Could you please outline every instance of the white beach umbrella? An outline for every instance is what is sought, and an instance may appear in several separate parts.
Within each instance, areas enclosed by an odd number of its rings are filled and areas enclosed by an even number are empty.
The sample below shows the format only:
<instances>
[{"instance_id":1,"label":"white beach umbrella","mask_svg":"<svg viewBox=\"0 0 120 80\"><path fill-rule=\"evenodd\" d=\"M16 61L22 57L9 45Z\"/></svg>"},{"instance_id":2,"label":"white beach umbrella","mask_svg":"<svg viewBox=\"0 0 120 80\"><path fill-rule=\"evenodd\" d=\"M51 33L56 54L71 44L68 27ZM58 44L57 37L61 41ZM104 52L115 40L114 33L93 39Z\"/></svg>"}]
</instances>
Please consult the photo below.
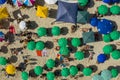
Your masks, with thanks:
<instances>
[{"instance_id":1,"label":"white beach umbrella","mask_svg":"<svg viewBox=\"0 0 120 80\"><path fill-rule=\"evenodd\" d=\"M48 4L54 4L58 1L56 0L46 0L44 1Z\"/></svg>"},{"instance_id":2,"label":"white beach umbrella","mask_svg":"<svg viewBox=\"0 0 120 80\"><path fill-rule=\"evenodd\" d=\"M25 21L21 21L19 24L20 31L21 29L22 31L26 29L27 27L26 26L26 22Z\"/></svg>"}]
</instances>

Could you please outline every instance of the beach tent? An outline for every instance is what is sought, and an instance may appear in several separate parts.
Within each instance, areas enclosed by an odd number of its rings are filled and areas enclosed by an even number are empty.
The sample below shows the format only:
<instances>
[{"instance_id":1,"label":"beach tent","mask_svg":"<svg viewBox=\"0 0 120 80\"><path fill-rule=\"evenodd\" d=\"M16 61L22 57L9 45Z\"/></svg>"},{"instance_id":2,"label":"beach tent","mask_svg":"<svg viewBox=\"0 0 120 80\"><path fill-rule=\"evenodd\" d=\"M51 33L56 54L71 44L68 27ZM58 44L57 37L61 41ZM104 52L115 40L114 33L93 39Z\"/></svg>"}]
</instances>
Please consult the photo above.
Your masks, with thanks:
<instances>
[{"instance_id":1,"label":"beach tent","mask_svg":"<svg viewBox=\"0 0 120 80\"><path fill-rule=\"evenodd\" d=\"M85 24L85 23L89 22L89 18L90 16L89 12L85 11L78 11L77 14L77 23Z\"/></svg>"},{"instance_id":2,"label":"beach tent","mask_svg":"<svg viewBox=\"0 0 120 80\"><path fill-rule=\"evenodd\" d=\"M30 50L34 50L36 46L36 43L33 41L31 41L27 43L27 48Z\"/></svg>"},{"instance_id":3,"label":"beach tent","mask_svg":"<svg viewBox=\"0 0 120 80\"><path fill-rule=\"evenodd\" d=\"M35 0L24 0L24 1L23 5L24 4L27 6L33 6L35 2Z\"/></svg>"},{"instance_id":4,"label":"beach tent","mask_svg":"<svg viewBox=\"0 0 120 80\"><path fill-rule=\"evenodd\" d=\"M78 4L81 6L86 6L88 2L88 0L78 0Z\"/></svg>"},{"instance_id":5,"label":"beach tent","mask_svg":"<svg viewBox=\"0 0 120 80\"><path fill-rule=\"evenodd\" d=\"M19 7L23 5L23 0L12 0L12 1L14 5Z\"/></svg>"},{"instance_id":6,"label":"beach tent","mask_svg":"<svg viewBox=\"0 0 120 80\"><path fill-rule=\"evenodd\" d=\"M92 69L90 68L84 68L83 71L82 71L85 76L90 76L92 73Z\"/></svg>"},{"instance_id":7,"label":"beach tent","mask_svg":"<svg viewBox=\"0 0 120 80\"><path fill-rule=\"evenodd\" d=\"M54 36L56 36L60 35L60 30L59 26L53 26L52 29L52 31L51 31Z\"/></svg>"},{"instance_id":8,"label":"beach tent","mask_svg":"<svg viewBox=\"0 0 120 80\"><path fill-rule=\"evenodd\" d=\"M58 0L43 0L48 4L55 4L57 1Z\"/></svg>"},{"instance_id":9,"label":"beach tent","mask_svg":"<svg viewBox=\"0 0 120 80\"><path fill-rule=\"evenodd\" d=\"M112 70L111 68L112 77L115 78L118 76L118 70L114 68Z\"/></svg>"},{"instance_id":10,"label":"beach tent","mask_svg":"<svg viewBox=\"0 0 120 80\"><path fill-rule=\"evenodd\" d=\"M48 7L44 6L37 6L36 16L40 17L45 18L48 16Z\"/></svg>"},{"instance_id":11,"label":"beach tent","mask_svg":"<svg viewBox=\"0 0 120 80\"><path fill-rule=\"evenodd\" d=\"M45 46L44 43L45 42L39 41L36 43L36 50L43 50Z\"/></svg>"},{"instance_id":12,"label":"beach tent","mask_svg":"<svg viewBox=\"0 0 120 80\"><path fill-rule=\"evenodd\" d=\"M0 0L0 5L4 4L7 0Z\"/></svg>"},{"instance_id":13,"label":"beach tent","mask_svg":"<svg viewBox=\"0 0 120 80\"><path fill-rule=\"evenodd\" d=\"M23 31L27 29L26 24L26 22L25 21L21 21L19 24L19 27L21 31Z\"/></svg>"},{"instance_id":14,"label":"beach tent","mask_svg":"<svg viewBox=\"0 0 120 80\"><path fill-rule=\"evenodd\" d=\"M101 74L101 75L104 79L105 80L111 80L112 76L112 75L111 71L110 71L106 69L102 71Z\"/></svg>"},{"instance_id":15,"label":"beach tent","mask_svg":"<svg viewBox=\"0 0 120 80\"><path fill-rule=\"evenodd\" d=\"M37 75L41 75L43 71L43 68L40 66L36 66L34 69L35 74Z\"/></svg>"},{"instance_id":16,"label":"beach tent","mask_svg":"<svg viewBox=\"0 0 120 80\"><path fill-rule=\"evenodd\" d=\"M1 7L0 10L0 19L4 19L9 17L9 15L8 11L6 7Z\"/></svg>"},{"instance_id":17,"label":"beach tent","mask_svg":"<svg viewBox=\"0 0 120 80\"><path fill-rule=\"evenodd\" d=\"M46 28L42 27L38 28L37 31L38 36L40 36L41 37L46 35L47 33L47 32Z\"/></svg>"},{"instance_id":18,"label":"beach tent","mask_svg":"<svg viewBox=\"0 0 120 80\"><path fill-rule=\"evenodd\" d=\"M77 16L78 4L76 3L70 3L59 1L58 2L58 9L57 14L56 21L68 22L73 23L77 23Z\"/></svg>"},{"instance_id":19,"label":"beach tent","mask_svg":"<svg viewBox=\"0 0 120 80\"><path fill-rule=\"evenodd\" d=\"M6 65L7 63L7 59L4 57L0 57L0 65Z\"/></svg>"},{"instance_id":20,"label":"beach tent","mask_svg":"<svg viewBox=\"0 0 120 80\"><path fill-rule=\"evenodd\" d=\"M116 50L114 50L111 54L111 55L114 60L118 60L120 57L120 51Z\"/></svg>"},{"instance_id":21,"label":"beach tent","mask_svg":"<svg viewBox=\"0 0 120 80\"><path fill-rule=\"evenodd\" d=\"M77 51L74 55L74 57L78 60L83 60L84 58L84 53L80 51Z\"/></svg>"},{"instance_id":22,"label":"beach tent","mask_svg":"<svg viewBox=\"0 0 120 80\"><path fill-rule=\"evenodd\" d=\"M105 62L107 58L105 54L99 54L97 57L98 64L99 63L104 63Z\"/></svg>"},{"instance_id":23,"label":"beach tent","mask_svg":"<svg viewBox=\"0 0 120 80\"><path fill-rule=\"evenodd\" d=\"M100 5L98 8L98 13L102 15L106 15L108 12L108 7L105 5Z\"/></svg>"},{"instance_id":24,"label":"beach tent","mask_svg":"<svg viewBox=\"0 0 120 80\"><path fill-rule=\"evenodd\" d=\"M67 39L65 38L60 38L58 41L58 45L61 47L66 47L67 43Z\"/></svg>"},{"instance_id":25,"label":"beach tent","mask_svg":"<svg viewBox=\"0 0 120 80\"><path fill-rule=\"evenodd\" d=\"M29 74L27 72L23 71L21 74L22 80L28 80Z\"/></svg>"},{"instance_id":26,"label":"beach tent","mask_svg":"<svg viewBox=\"0 0 120 80\"><path fill-rule=\"evenodd\" d=\"M69 76L70 74L70 72L68 68L62 68L61 73L62 76L65 77Z\"/></svg>"},{"instance_id":27,"label":"beach tent","mask_svg":"<svg viewBox=\"0 0 120 80\"><path fill-rule=\"evenodd\" d=\"M72 67L71 65L69 71L70 69L70 75L74 76L77 75L78 71L78 68L77 67L72 65Z\"/></svg>"},{"instance_id":28,"label":"beach tent","mask_svg":"<svg viewBox=\"0 0 120 80\"><path fill-rule=\"evenodd\" d=\"M103 48L104 55L105 54L110 54L113 50L113 49L112 45L105 45Z\"/></svg>"},{"instance_id":29,"label":"beach tent","mask_svg":"<svg viewBox=\"0 0 120 80\"><path fill-rule=\"evenodd\" d=\"M48 59L46 63L46 66L49 68L51 68L55 67L55 61L52 59Z\"/></svg>"},{"instance_id":30,"label":"beach tent","mask_svg":"<svg viewBox=\"0 0 120 80\"><path fill-rule=\"evenodd\" d=\"M6 73L12 75L14 75L16 71L16 69L14 65L10 64L9 63L6 67Z\"/></svg>"},{"instance_id":31,"label":"beach tent","mask_svg":"<svg viewBox=\"0 0 120 80\"><path fill-rule=\"evenodd\" d=\"M110 12L114 15L116 15L120 13L120 7L116 5L114 5L110 8Z\"/></svg>"},{"instance_id":32,"label":"beach tent","mask_svg":"<svg viewBox=\"0 0 120 80\"><path fill-rule=\"evenodd\" d=\"M114 31L110 33L110 36L112 40L118 40L120 37L120 35L119 31Z\"/></svg>"},{"instance_id":33,"label":"beach tent","mask_svg":"<svg viewBox=\"0 0 120 80\"><path fill-rule=\"evenodd\" d=\"M48 72L46 76L47 78L47 80L54 80L55 76L56 75L52 72Z\"/></svg>"},{"instance_id":34,"label":"beach tent","mask_svg":"<svg viewBox=\"0 0 120 80\"><path fill-rule=\"evenodd\" d=\"M110 34L105 34L103 37L103 41L106 42L110 42L112 40L110 36Z\"/></svg>"},{"instance_id":35,"label":"beach tent","mask_svg":"<svg viewBox=\"0 0 120 80\"><path fill-rule=\"evenodd\" d=\"M71 41L72 46L77 47L81 45L82 43L80 39L78 38L73 38Z\"/></svg>"},{"instance_id":36,"label":"beach tent","mask_svg":"<svg viewBox=\"0 0 120 80\"><path fill-rule=\"evenodd\" d=\"M104 80L103 77L102 77L99 75L95 74L92 78L92 80Z\"/></svg>"},{"instance_id":37,"label":"beach tent","mask_svg":"<svg viewBox=\"0 0 120 80\"><path fill-rule=\"evenodd\" d=\"M60 47L60 52L58 52L62 55L68 55L69 53L69 49L66 47Z\"/></svg>"},{"instance_id":38,"label":"beach tent","mask_svg":"<svg viewBox=\"0 0 120 80\"><path fill-rule=\"evenodd\" d=\"M90 24L93 26L97 26L98 25L98 21L100 21L96 18L98 17L94 17L90 19Z\"/></svg>"}]
</instances>

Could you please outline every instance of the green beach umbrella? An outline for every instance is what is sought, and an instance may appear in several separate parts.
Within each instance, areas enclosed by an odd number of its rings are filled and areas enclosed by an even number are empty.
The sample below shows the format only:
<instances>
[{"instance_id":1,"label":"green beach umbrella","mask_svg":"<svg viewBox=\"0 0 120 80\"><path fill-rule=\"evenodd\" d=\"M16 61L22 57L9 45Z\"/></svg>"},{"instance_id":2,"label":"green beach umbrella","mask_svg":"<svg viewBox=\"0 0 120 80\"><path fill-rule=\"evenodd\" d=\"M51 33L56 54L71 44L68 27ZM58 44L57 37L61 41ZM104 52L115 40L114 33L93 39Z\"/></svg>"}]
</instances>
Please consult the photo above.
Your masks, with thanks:
<instances>
[{"instance_id":1,"label":"green beach umbrella","mask_svg":"<svg viewBox=\"0 0 120 80\"><path fill-rule=\"evenodd\" d=\"M45 46L44 43L45 42L39 41L36 43L36 50L43 50Z\"/></svg>"},{"instance_id":2,"label":"green beach umbrella","mask_svg":"<svg viewBox=\"0 0 120 80\"><path fill-rule=\"evenodd\" d=\"M55 61L52 59L48 59L46 63L47 67L49 68L53 68L55 65Z\"/></svg>"},{"instance_id":3,"label":"green beach umbrella","mask_svg":"<svg viewBox=\"0 0 120 80\"><path fill-rule=\"evenodd\" d=\"M103 36L103 41L106 42L110 42L111 40L110 34L107 34Z\"/></svg>"},{"instance_id":4,"label":"green beach umbrella","mask_svg":"<svg viewBox=\"0 0 120 80\"><path fill-rule=\"evenodd\" d=\"M111 54L112 58L116 60L118 60L120 57L120 51L116 50L114 50Z\"/></svg>"},{"instance_id":5,"label":"green beach umbrella","mask_svg":"<svg viewBox=\"0 0 120 80\"><path fill-rule=\"evenodd\" d=\"M102 77L99 75L95 74L92 78L92 80L104 80L103 77Z\"/></svg>"},{"instance_id":6,"label":"green beach umbrella","mask_svg":"<svg viewBox=\"0 0 120 80\"><path fill-rule=\"evenodd\" d=\"M7 59L4 57L0 57L0 65L6 65L7 63Z\"/></svg>"},{"instance_id":7,"label":"green beach umbrella","mask_svg":"<svg viewBox=\"0 0 120 80\"><path fill-rule=\"evenodd\" d=\"M70 72L68 68L62 68L61 73L61 75L65 77L69 76Z\"/></svg>"},{"instance_id":8,"label":"green beach umbrella","mask_svg":"<svg viewBox=\"0 0 120 80\"><path fill-rule=\"evenodd\" d=\"M88 2L88 0L78 0L78 4L81 6L86 6Z\"/></svg>"},{"instance_id":9,"label":"green beach umbrella","mask_svg":"<svg viewBox=\"0 0 120 80\"><path fill-rule=\"evenodd\" d=\"M104 79L105 80L111 80L112 76L112 75L111 71L105 69L105 71L104 69L101 73L101 75Z\"/></svg>"},{"instance_id":10,"label":"green beach umbrella","mask_svg":"<svg viewBox=\"0 0 120 80\"><path fill-rule=\"evenodd\" d=\"M77 51L74 55L74 56L77 60L81 60L84 59L84 53L80 51Z\"/></svg>"},{"instance_id":11,"label":"green beach umbrella","mask_svg":"<svg viewBox=\"0 0 120 80\"><path fill-rule=\"evenodd\" d=\"M78 68L75 66L70 66L70 73L73 77L74 76L78 73Z\"/></svg>"},{"instance_id":12,"label":"green beach umbrella","mask_svg":"<svg viewBox=\"0 0 120 80\"><path fill-rule=\"evenodd\" d=\"M46 28L42 27L41 27L37 29L37 33L39 37L40 35L40 37L45 36L47 32Z\"/></svg>"},{"instance_id":13,"label":"green beach umbrella","mask_svg":"<svg viewBox=\"0 0 120 80\"><path fill-rule=\"evenodd\" d=\"M69 49L66 47L61 47L60 50L60 54L63 55L68 55L69 53Z\"/></svg>"},{"instance_id":14,"label":"green beach umbrella","mask_svg":"<svg viewBox=\"0 0 120 80\"><path fill-rule=\"evenodd\" d=\"M28 42L27 47L29 50L34 50L36 45L37 44L33 41L29 41L31 42Z\"/></svg>"},{"instance_id":15,"label":"green beach umbrella","mask_svg":"<svg viewBox=\"0 0 120 80\"><path fill-rule=\"evenodd\" d=\"M110 35L111 39L115 40L119 39L120 35L120 33L118 31L114 31L110 33Z\"/></svg>"},{"instance_id":16,"label":"green beach umbrella","mask_svg":"<svg viewBox=\"0 0 120 80\"><path fill-rule=\"evenodd\" d=\"M102 5L98 7L98 13L102 15L104 15L108 13L108 7L106 5Z\"/></svg>"},{"instance_id":17,"label":"green beach umbrella","mask_svg":"<svg viewBox=\"0 0 120 80\"><path fill-rule=\"evenodd\" d=\"M120 7L116 5L114 5L110 8L110 12L115 15L119 14L120 12Z\"/></svg>"},{"instance_id":18,"label":"green beach umbrella","mask_svg":"<svg viewBox=\"0 0 120 80\"><path fill-rule=\"evenodd\" d=\"M113 50L113 49L112 45L105 45L103 48L104 55L105 54L110 54Z\"/></svg>"},{"instance_id":19,"label":"green beach umbrella","mask_svg":"<svg viewBox=\"0 0 120 80\"><path fill-rule=\"evenodd\" d=\"M74 38L71 40L72 46L77 47L82 44L79 38Z\"/></svg>"},{"instance_id":20,"label":"green beach umbrella","mask_svg":"<svg viewBox=\"0 0 120 80\"><path fill-rule=\"evenodd\" d=\"M59 46L62 47L66 47L67 43L67 39L65 38L60 38L58 41Z\"/></svg>"},{"instance_id":21,"label":"green beach umbrella","mask_svg":"<svg viewBox=\"0 0 120 80\"><path fill-rule=\"evenodd\" d=\"M54 26L52 29L52 33L55 37L56 36L60 35L60 28L58 26Z\"/></svg>"},{"instance_id":22,"label":"green beach umbrella","mask_svg":"<svg viewBox=\"0 0 120 80\"><path fill-rule=\"evenodd\" d=\"M21 73L22 80L28 80L28 76L29 77L28 73L24 71L24 72Z\"/></svg>"},{"instance_id":23,"label":"green beach umbrella","mask_svg":"<svg viewBox=\"0 0 120 80\"><path fill-rule=\"evenodd\" d=\"M47 80L54 80L55 76L53 72L48 72L46 76L47 76Z\"/></svg>"},{"instance_id":24,"label":"green beach umbrella","mask_svg":"<svg viewBox=\"0 0 120 80\"><path fill-rule=\"evenodd\" d=\"M43 70L44 69L40 66L36 66L34 69L35 74L38 75L42 74Z\"/></svg>"},{"instance_id":25,"label":"green beach umbrella","mask_svg":"<svg viewBox=\"0 0 120 80\"><path fill-rule=\"evenodd\" d=\"M85 76L90 76L92 73L92 69L90 68L84 68L83 71L82 71Z\"/></svg>"},{"instance_id":26,"label":"green beach umbrella","mask_svg":"<svg viewBox=\"0 0 120 80\"><path fill-rule=\"evenodd\" d=\"M118 76L118 70L117 69L113 69L111 71L113 79L114 78Z\"/></svg>"}]
</instances>

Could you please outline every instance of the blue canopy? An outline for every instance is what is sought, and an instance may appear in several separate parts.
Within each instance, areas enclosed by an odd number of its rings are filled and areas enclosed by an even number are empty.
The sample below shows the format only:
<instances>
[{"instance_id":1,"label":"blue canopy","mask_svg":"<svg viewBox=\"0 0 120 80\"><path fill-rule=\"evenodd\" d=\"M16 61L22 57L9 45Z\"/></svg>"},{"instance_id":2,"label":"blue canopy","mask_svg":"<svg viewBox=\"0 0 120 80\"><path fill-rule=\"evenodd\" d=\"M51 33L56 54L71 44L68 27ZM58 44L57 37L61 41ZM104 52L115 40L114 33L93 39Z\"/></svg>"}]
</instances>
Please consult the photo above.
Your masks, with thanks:
<instances>
[{"instance_id":1,"label":"blue canopy","mask_svg":"<svg viewBox=\"0 0 120 80\"><path fill-rule=\"evenodd\" d=\"M0 5L5 3L7 1L5 0L0 0Z\"/></svg>"},{"instance_id":2,"label":"blue canopy","mask_svg":"<svg viewBox=\"0 0 120 80\"><path fill-rule=\"evenodd\" d=\"M119 3L120 1L120 0L103 0L103 2L108 4L115 3Z\"/></svg>"},{"instance_id":3,"label":"blue canopy","mask_svg":"<svg viewBox=\"0 0 120 80\"><path fill-rule=\"evenodd\" d=\"M97 26L98 25L98 21L100 21L96 18L98 17L93 17L92 19L91 17L90 24L93 26Z\"/></svg>"},{"instance_id":4,"label":"blue canopy","mask_svg":"<svg viewBox=\"0 0 120 80\"><path fill-rule=\"evenodd\" d=\"M4 35L4 34L1 30L0 32L0 37L3 37Z\"/></svg>"},{"instance_id":5,"label":"blue canopy","mask_svg":"<svg viewBox=\"0 0 120 80\"><path fill-rule=\"evenodd\" d=\"M113 28L114 28L113 24L110 20L104 19L103 19L99 21L97 27L99 33L103 34L107 34L111 32L112 32Z\"/></svg>"},{"instance_id":6,"label":"blue canopy","mask_svg":"<svg viewBox=\"0 0 120 80\"><path fill-rule=\"evenodd\" d=\"M78 4L76 3L70 3L59 1L58 2L58 9L57 14L56 21L60 21L73 23L77 23L77 16Z\"/></svg>"},{"instance_id":7,"label":"blue canopy","mask_svg":"<svg viewBox=\"0 0 120 80\"><path fill-rule=\"evenodd\" d=\"M98 63L104 63L106 59L106 55L104 54L99 54L97 58Z\"/></svg>"},{"instance_id":8,"label":"blue canopy","mask_svg":"<svg viewBox=\"0 0 120 80\"><path fill-rule=\"evenodd\" d=\"M120 1L120 0L112 0L113 3L119 3Z\"/></svg>"}]
</instances>

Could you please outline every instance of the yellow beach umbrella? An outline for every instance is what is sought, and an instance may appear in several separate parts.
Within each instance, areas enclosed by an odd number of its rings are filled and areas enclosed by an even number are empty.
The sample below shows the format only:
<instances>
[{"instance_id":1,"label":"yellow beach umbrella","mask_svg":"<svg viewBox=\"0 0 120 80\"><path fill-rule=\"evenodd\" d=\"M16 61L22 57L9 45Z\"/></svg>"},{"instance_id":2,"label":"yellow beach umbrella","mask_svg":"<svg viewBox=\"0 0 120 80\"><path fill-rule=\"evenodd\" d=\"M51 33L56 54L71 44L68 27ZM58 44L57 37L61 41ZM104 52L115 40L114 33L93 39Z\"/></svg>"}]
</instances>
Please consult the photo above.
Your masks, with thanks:
<instances>
[{"instance_id":1,"label":"yellow beach umbrella","mask_svg":"<svg viewBox=\"0 0 120 80\"><path fill-rule=\"evenodd\" d=\"M0 7L0 19L4 19L9 17L9 14L6 7L2 7L1 9Z\"/></svg>"},{"instance_id":2,"label":"yellow beach umbrella","mask_svg":"<svg viewBox=\"0 0 120 80\"><path fill-rule=\"evenodd\" d=\"M6 67L6 71L8 75L9 74L14 75L16 71L16 69L14 65L10 64L9 63Z\"/></svg>"}]
</instances>

